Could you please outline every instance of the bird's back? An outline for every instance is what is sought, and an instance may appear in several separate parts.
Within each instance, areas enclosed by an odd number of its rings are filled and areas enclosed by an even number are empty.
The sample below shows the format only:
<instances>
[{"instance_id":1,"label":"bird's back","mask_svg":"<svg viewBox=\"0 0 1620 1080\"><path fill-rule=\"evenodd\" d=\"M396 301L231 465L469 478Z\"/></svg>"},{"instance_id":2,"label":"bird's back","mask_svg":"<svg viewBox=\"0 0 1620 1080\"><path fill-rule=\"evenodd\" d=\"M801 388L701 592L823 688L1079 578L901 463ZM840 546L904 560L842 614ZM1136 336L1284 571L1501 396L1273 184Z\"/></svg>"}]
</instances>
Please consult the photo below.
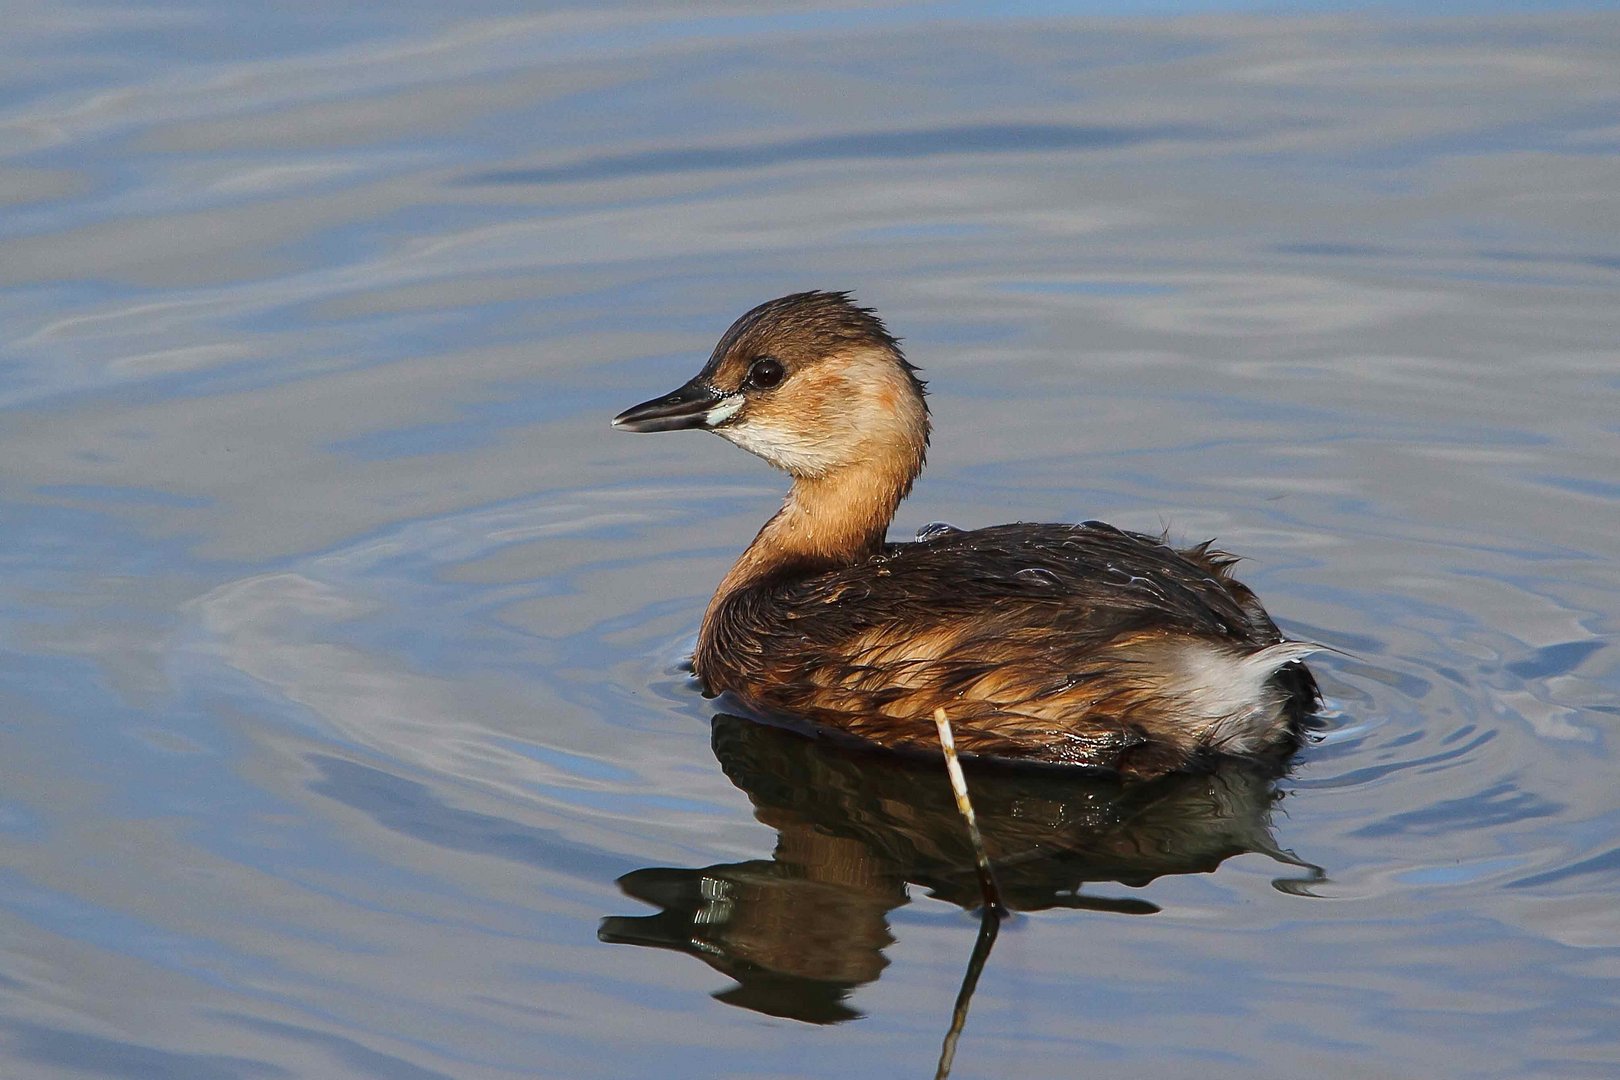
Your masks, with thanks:
<instances>
[{"instance_id":1,"label":"bird's back","mask_svg":"<svg viewBox=\"0 0 1620 1080\"><path fill-rule=\"evenodd\" d=\"M945 707L964 752L977 755L1102 766L1147 774L1183 768L1206 752L1250 753L1287 743L1294 723L1315 702L1315 684L1299 660L1310 648L1285 641L1252 593L1228 574L1232 559L1205 547L1177 551L1156 538L1090 522L1080 525L1013 524L971 531L940 528L918 542L886 546L881 554L854 565L811 574L783 570L721 599L694 663L709 692L731 691L756 705L890 746L937 749L932 711Z\"/></svg>"}]
</instances>

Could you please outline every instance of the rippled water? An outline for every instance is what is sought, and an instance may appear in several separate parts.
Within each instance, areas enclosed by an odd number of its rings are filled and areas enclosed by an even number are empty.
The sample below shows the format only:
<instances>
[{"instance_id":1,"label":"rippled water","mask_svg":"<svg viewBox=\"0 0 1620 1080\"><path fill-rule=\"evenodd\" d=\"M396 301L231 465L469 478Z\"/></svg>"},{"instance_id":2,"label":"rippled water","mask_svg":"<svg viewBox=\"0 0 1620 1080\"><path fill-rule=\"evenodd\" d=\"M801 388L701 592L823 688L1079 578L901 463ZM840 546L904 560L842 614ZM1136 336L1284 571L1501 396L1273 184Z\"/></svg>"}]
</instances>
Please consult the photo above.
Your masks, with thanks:
<instances>
[{"instance_id":1,"label":"rippled water","mask_svg":"<svg viewBox=\"0 0 1620 1080\"><path fill-rule=\"evenodd\" d=\"M1313 662L1329 698L1317 737L1280 780L1235 769L1145 788L1011 772L973 778L1016 916L984 957L953 1076L1613 1077L1620 1068L1620 758L1620 20L1608 12L1127 17L1122 9L920 7L357 5L12 5L0 44L0 665L0 1072L9 1077L932 1076L976 940L972 865L936 770L819 745L713 712L680 669L707 594L782 491L777 476L714 438L614 434L608 416L687 377L737 312L798 287L851 288L886 315L932 383L937 432L931 466L895 527L1092 518L1228 545L1284 627L1342 649Z\"/></svg>"}]
</instances>

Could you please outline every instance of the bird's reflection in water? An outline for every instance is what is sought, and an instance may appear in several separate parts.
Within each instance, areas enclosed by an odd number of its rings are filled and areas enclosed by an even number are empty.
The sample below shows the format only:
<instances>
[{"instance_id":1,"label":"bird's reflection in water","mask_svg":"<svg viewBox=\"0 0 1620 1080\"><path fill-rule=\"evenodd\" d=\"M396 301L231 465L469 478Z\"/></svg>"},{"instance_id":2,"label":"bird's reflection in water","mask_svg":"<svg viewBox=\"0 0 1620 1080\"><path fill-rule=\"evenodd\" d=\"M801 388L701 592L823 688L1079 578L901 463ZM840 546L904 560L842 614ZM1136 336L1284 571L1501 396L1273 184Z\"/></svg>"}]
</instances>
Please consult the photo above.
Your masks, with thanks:
<instances>
[{"instance_id":1,"label":"bird's reflection in water","mask_svg":"<svg viewBox=\"0 0 1620 1080\"><path fill-rule=\"evenodd\" d=\"M893 941L886 914L908 900L908 885L920 885L936 897L973 909L983 904L971 846L939 759L905 759L830 743L722 713L714 718L713 748L727 775L754 803L756 817L780 834L772 858L692 869L646 867L618 880L625 894L661 909L653 916L604 918L599 932L603 941L675 949L700 958L738 983L716 997L747 1009L814 1023L833 1023L861 1015L846 1002L854 988L877 979L887 963L882 950ZM1233 762L1215 772L1130 784L1068 770L969 766L968 783L1005 904L1016 912L1061 907L1147 915L1159 909L1146 900L1081 891L1092 882L1141 886L1161 875L1209 872L1232 855L1261 851L1300 870L1278 887L1297 889L1321 872L1277 847L1269 829L1278 771ZM969 965L968 992L995 936L988 922Z\"/></svg>"}]
</instances>

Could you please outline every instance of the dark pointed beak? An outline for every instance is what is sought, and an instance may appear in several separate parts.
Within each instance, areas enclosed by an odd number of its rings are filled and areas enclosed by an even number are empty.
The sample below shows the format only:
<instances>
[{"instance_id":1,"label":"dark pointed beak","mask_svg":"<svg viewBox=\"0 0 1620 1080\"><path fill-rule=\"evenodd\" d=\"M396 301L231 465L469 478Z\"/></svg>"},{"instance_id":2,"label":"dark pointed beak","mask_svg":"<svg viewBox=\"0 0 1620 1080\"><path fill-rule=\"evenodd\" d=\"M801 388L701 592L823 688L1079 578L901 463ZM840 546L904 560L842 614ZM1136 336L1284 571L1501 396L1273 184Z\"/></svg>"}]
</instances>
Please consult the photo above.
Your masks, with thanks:
<instances>
[{"instance_id":1,"label":"dark pointed beak","mask_svg":"<svg viewBox=\"0 0 1620 1080\"><path fill-rule=\"evenodd\" d=\"M638 404L615 417L611 423L615 428L635 432L656 432L709 427L708 415L721 400L721 395L698 379L693 379L670 394Z\"/></svg>"}]
</instances>

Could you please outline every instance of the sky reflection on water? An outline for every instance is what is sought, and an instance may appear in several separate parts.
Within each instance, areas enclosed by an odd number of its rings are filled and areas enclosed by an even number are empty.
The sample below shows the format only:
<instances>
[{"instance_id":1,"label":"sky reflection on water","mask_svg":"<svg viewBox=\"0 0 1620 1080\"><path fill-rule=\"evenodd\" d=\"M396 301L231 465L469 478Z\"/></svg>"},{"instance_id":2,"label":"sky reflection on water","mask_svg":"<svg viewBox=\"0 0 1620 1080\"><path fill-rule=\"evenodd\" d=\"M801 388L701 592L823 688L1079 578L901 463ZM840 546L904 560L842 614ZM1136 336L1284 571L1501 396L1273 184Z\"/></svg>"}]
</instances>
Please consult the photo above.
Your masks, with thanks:
<instances>
[{"instance_id":1,"label":"sky reflection on water","mask_svg":"<svg viewBox=\"0 0 1620 1080\"><path fill-rule=\"evenodd\" d=\"M1285 627L1345 650L1316 663L1330 701L1318 738L1283 779L1188 795L1213 817L1175 811L1152 837L1114 826L1130 800L1010 787L1000 822L1026 822L1027 909L996 942L957 1054L957 1075L1602 1077L1620 1068L1614 724L1620 721L1620 487L1620 23L1608 5L1467 5L1457 18L1198 4L1195 17L1128 18L1124 5L713 6L346 5L250 10L203 2L158 8L21 4L0 44L0 652L0 1072L15 1077L925 1076L934 1064L973 940L939 786L714 715L679 668L709 590L779 497L779 478L714 439L620 437L606 418L687 375L736 313L797 287L851 288L883 312L931 381L937 432L929 469L895 525L1097 518L1227 545ZM712 881L756 890L757 923L718 918ZM770 905L782 897L818 931L810 950ZM825 1006L827 1026L784 1019L793 1003Z\"/></svg>"}]
</instances>

